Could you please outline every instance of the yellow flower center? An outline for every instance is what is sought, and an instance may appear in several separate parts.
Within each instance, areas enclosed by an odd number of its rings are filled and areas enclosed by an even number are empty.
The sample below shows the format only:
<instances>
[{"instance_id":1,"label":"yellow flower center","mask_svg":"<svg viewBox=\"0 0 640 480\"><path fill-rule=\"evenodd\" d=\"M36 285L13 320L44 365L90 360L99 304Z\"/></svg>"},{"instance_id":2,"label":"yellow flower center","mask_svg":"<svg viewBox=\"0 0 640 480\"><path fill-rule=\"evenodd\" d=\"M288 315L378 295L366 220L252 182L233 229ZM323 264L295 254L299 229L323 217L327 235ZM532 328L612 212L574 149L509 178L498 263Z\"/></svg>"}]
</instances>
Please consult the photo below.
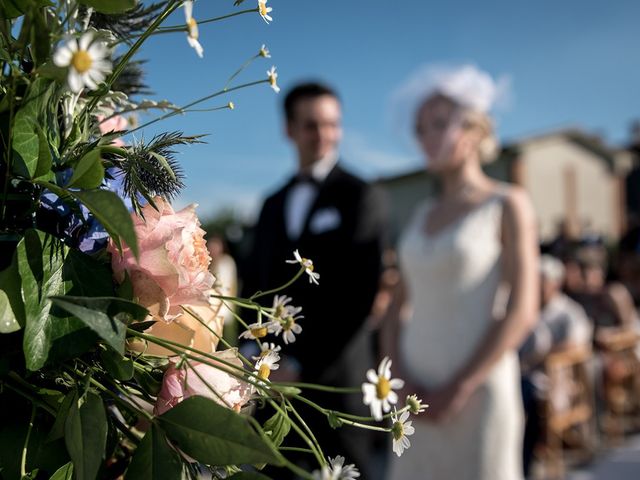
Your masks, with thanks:
<instances>
[{"instance_id":1,"label":"yellow flower center","mask_svg":"<svg viewBox=\"0 0 640 480\"><path fill-rule=\"evenodd\" d=\"M314 270L313 262L311 260L304 258L302 259L302 263L307 270L312 271Z\"/></svg>"},{"instance_id":2,"label":"yellow flower center","mask_svg":"<svg viewBox=\"0 0 640 480\"><path fill-rule=\"evenodd\" d=\"M87 51L82 50L78 50L73 54L72 59L72 64L74 69L81 74L86 72L90 69L93 62L91 57Z\"/></svg>"},{"instance_id":3,"label":"yellow flower center","mask_svg":"<svg viewBox=\"0 0 640 480\"><path fill-rule=\"evenodd\" d=\"M187 22L188 27L189 31L189 36L192 38L197 40L199 35L197 22L194 18L190 18Z\"/></svg>"},{"instance_id":4,"label":"yellow flower center","mask_svg":"<svg viewBox=\"0 0 640 480\"><path fill-rule=\"evenodd\" d=\"M269 378L270 372L271 371L269 366L265 363L262 363L260 367L258 372L258 376L263 379L266 380Z\"/></svg>"},{"instance_id":5,"label":"yellow flower center","mask_svg":"<svg viewBox=\"0 0 640 480\"><path fill-rule=\"evenodd\" d=\"M259 9L260 15L265 16L268 14L266 3L259 3Z\"/></svg>"},{"instance_id":6,"label":"yellow flower center","mask_svg":"<svg viewBox=\"0 0 640 480\"><path fill-rule=\"evenodd\" d=\"M384 377L380 377L376 386L376 394L378 399L382 400L386 398L390 392L391 388L389 380Z\"/></svg>"},{"instance_id":7,"label":"yellow flower center","mask_svg":"<svg viewBox=\"0 0 640 480\"><path fill-rule=\"evenodd\" d=\"M257 327L250 329L251 334L256 338L262 338L266 336L268 332L267 331L267 327L265 326L259 326L261 327Z\"/></svg>"},{"instance_id":8,"label":"yellow flower center","mask_svg":"<svg viewBox=\"0 0 640 480\"><path fill-rule=\"evenodd\" d=\"M272 86L276 85L276 79L275 75L270 75L269 78L270 85Z\"/></svg>"}]
</instances>

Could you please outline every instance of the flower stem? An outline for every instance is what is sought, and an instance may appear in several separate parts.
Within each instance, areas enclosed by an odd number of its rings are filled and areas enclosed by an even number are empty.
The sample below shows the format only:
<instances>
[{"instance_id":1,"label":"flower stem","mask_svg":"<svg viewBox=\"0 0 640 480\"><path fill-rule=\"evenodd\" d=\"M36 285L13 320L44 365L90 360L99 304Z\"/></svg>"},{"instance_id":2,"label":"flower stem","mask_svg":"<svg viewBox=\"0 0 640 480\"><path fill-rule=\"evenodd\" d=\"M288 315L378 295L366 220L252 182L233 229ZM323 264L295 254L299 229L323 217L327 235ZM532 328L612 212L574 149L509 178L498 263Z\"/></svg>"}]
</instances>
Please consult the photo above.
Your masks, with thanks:
<instances>
[{"instance_id":1,"label":"flower stem","mask_svg":"<svg viewBox=\"0 0 640 480\"><path fill-rule=\"evenodd\" d=\"M202 25L219 21L236 16L248 13L256 12L260 11L257 8L240 11L225 15L211 18L197 22L198 25ZM154 35L169 33L182 32L188 32L188 27L185 23L181 25L176 25L158 28L153 34Z\"/></svg>"},{"instance_id":2,"label":"flower stem","mask_svg":"<svg viewBox=\"0 0 640 480\"><path fill-rule=\"evenodd\" d=\"M186 110L198 104L221 95L244 88L263 83L268 83L269 79L263 79L235 86L236 87L226 88L210 95L203 97L188 104L175 111L169 112L159 117L128 131L122 133L121 136L128 135L163 120L184 112Z\"/></svg>"},{"instance_id":3,"label":"flower stem","mask_svg":"<svg viewBox=\"0 0 640 480\"><path fill-rule=\"evenodd\" d=\"M323 391L335 393L359 393L362 391L358 388L354 387L335 387L323 385L305 383L293 382L278 382L277 385L286 386L294 386L300 388L306 388L306 389Z\"/></svg>"},{"instance_id":4,"label":"flower stem","mask_svg":"<svg viewBox=\"0 0 640 480\"><path fill-rule=\"evenodd\" d=\"M28 446L32 429L34 424L36 411L36 406L32 404L32 410L27 432L23 448L22 450L21 465L20 469L21 473L21 478L24 478L26 475L26 465Z\"/></svg>"},{"instance_id":5,"label":"flower stem","mask_svg":"<svg viewBox=\"0 0 640 480\"><path fill-rule=\"evenodd\" d=\"M287 288L295 282L305 271L304 265L293 278L281 286L273 289L262 292L260 290L250 297L251 301L264 296L276 293Z\"/></svg>"},{"instance_id":6,"label":"flower stem","mask_svg":"<svg viewBox=\"0 0 640 480\"><path fill-rule=\"evenodd\" d=\"M293 406L290 401L286 400L287 404L295 417L302 425L307 432L313 445L313 449L317 452L315 457L319 457L319 461L320 465L324 465L324 455L322 451L321 447L315 436L304 420Z\"/></svg>"}]
</instances>

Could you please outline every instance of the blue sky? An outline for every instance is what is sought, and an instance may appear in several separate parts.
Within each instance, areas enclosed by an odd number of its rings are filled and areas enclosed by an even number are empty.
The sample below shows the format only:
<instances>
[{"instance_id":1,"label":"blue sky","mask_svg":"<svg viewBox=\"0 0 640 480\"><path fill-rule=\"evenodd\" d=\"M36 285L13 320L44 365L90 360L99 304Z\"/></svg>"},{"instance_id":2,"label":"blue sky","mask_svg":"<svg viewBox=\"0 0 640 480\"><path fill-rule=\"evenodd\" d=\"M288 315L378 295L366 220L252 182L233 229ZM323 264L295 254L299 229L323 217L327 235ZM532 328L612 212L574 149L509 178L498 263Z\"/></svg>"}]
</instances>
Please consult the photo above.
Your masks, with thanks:
<instances>
[{"instance_id":1,"label":"blue sky","mask_svg":"<svg viewBox=\"0 0 640 480\"><path fill-rule=\"evenodd\" d=\"M460 0L456 2L417 0L390 1L330 0L269 0L273 22L269 26L255 13L200 26L200 40L205 50L204 59L198 58L181 33L151 37L138 56L147 59L147 82L155 92L153 99L168 99L179 105L219 90L234 70L266 43L273 58L256 60L232 84L265 78L267 69L276 64L283 89L303 79L320 78L334 85L343 97L345 137L341 149L345 164L368 179L403 172L421 166L420 157L394 126L390 97L409 75L423 65L473 63L497 77L508 78L512 89L508 105L496 112L500 139L507 141L565 126L577 126L604 136L612 145L625 142L631 120L640 117L640 3L636 0L584 0L492 1ZM200 218L210 218L218 209L231 208L250 216L259 207L260 199L283 182L295 167L295 154L284 138L280 109L281 97L264 84L226 95L204 105L211 108L233 100L237 109L189 114L172 118L144 131L147 138L159 131L180 129L188 134L208 134L207 144L181 148L179 158L187 177L187 187L176 205L198 202ZM194 7L194 18L201 20L256 6L256 0L247 0L237 8L231 0L197 0ZM165 25L185 22L181 8ZM142 122L154 117L143 115Z\"/></svg>"}]
</instances>

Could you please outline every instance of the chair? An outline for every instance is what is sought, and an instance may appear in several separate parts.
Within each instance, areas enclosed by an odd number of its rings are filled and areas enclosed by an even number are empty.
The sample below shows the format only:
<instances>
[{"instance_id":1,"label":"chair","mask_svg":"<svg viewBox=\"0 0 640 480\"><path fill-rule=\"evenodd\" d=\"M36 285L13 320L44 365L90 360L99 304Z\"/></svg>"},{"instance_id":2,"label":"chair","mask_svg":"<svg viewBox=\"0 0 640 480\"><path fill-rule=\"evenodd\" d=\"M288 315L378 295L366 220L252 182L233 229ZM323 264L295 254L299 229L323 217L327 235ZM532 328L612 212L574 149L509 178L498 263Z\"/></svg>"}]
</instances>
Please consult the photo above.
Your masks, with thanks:
<instances>
[{"instance_id":1,"label":"chair","mask_svg":"<svg viewBox=\"0 0 640 480\"><path fill-rule=\"evenodd\" d=\"M597 436L594 420L594 397L590 373L593 355L590 346L574 347L551 353L544 362L544 368L549 380L549 390L543 406L545 436L546 442L544 460L546 478L565 478L565 447L579 451L585 458L590 458L594 455Z\"/></svg>"},{"instance_id":2,"label":"chair","mask_svg":"<svg viewBox=\"0 0 640 480\"><path fill-rule=\"evenodd\" d=\"M607 442L611 444L620 443L628 430L640 427L640 362L637 351L640 337L635 331L626 329L608 329L596 336L596 345L601 356L603 365L602 370L603 399L604 409L602 416L602 428Z\"/></svg>"}]
</instances>

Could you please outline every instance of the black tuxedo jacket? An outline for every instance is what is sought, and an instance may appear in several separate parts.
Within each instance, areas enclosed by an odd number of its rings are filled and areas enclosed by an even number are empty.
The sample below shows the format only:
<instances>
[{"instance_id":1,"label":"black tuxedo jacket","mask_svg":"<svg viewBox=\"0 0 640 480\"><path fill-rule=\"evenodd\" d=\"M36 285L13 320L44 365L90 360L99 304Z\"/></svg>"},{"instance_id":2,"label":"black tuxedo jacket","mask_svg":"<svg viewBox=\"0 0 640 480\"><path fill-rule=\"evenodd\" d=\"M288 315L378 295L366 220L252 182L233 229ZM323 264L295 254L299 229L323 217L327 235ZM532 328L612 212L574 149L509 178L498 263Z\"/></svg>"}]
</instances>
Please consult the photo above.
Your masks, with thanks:
<instances>
[{"instance_id":1,"label":"black tuxedo jacket","mask_svg":"<svg viewBox=\"0 0 640 480\"><path fill-rule=\"evenodd\" d=\"M369 314L378 285L386 220L386 208L380 191L336 165L319 187L318 194L310 209L301 236L293 241L288 238L285 226L285 200L294 183L294 179L265 200L255 231L252 253L245 279L245 296L282 285L292 278L301 266L286 263L286 259L293 259L293 251L298 249L301 256L313 260L316 273L320 274L319 285L310 284L306 273L283 293L291 297L293 305L302 307L304 318L298 321L303 330L293 344L283 345L282 355L290 355L300 361L302 381L322 381L324 372L339 358L343 350ZM315 221L322 215L331 217L329 224ZM260 299L267 306L271 306L272 297Z\"/></svg>"}]
</instances>

